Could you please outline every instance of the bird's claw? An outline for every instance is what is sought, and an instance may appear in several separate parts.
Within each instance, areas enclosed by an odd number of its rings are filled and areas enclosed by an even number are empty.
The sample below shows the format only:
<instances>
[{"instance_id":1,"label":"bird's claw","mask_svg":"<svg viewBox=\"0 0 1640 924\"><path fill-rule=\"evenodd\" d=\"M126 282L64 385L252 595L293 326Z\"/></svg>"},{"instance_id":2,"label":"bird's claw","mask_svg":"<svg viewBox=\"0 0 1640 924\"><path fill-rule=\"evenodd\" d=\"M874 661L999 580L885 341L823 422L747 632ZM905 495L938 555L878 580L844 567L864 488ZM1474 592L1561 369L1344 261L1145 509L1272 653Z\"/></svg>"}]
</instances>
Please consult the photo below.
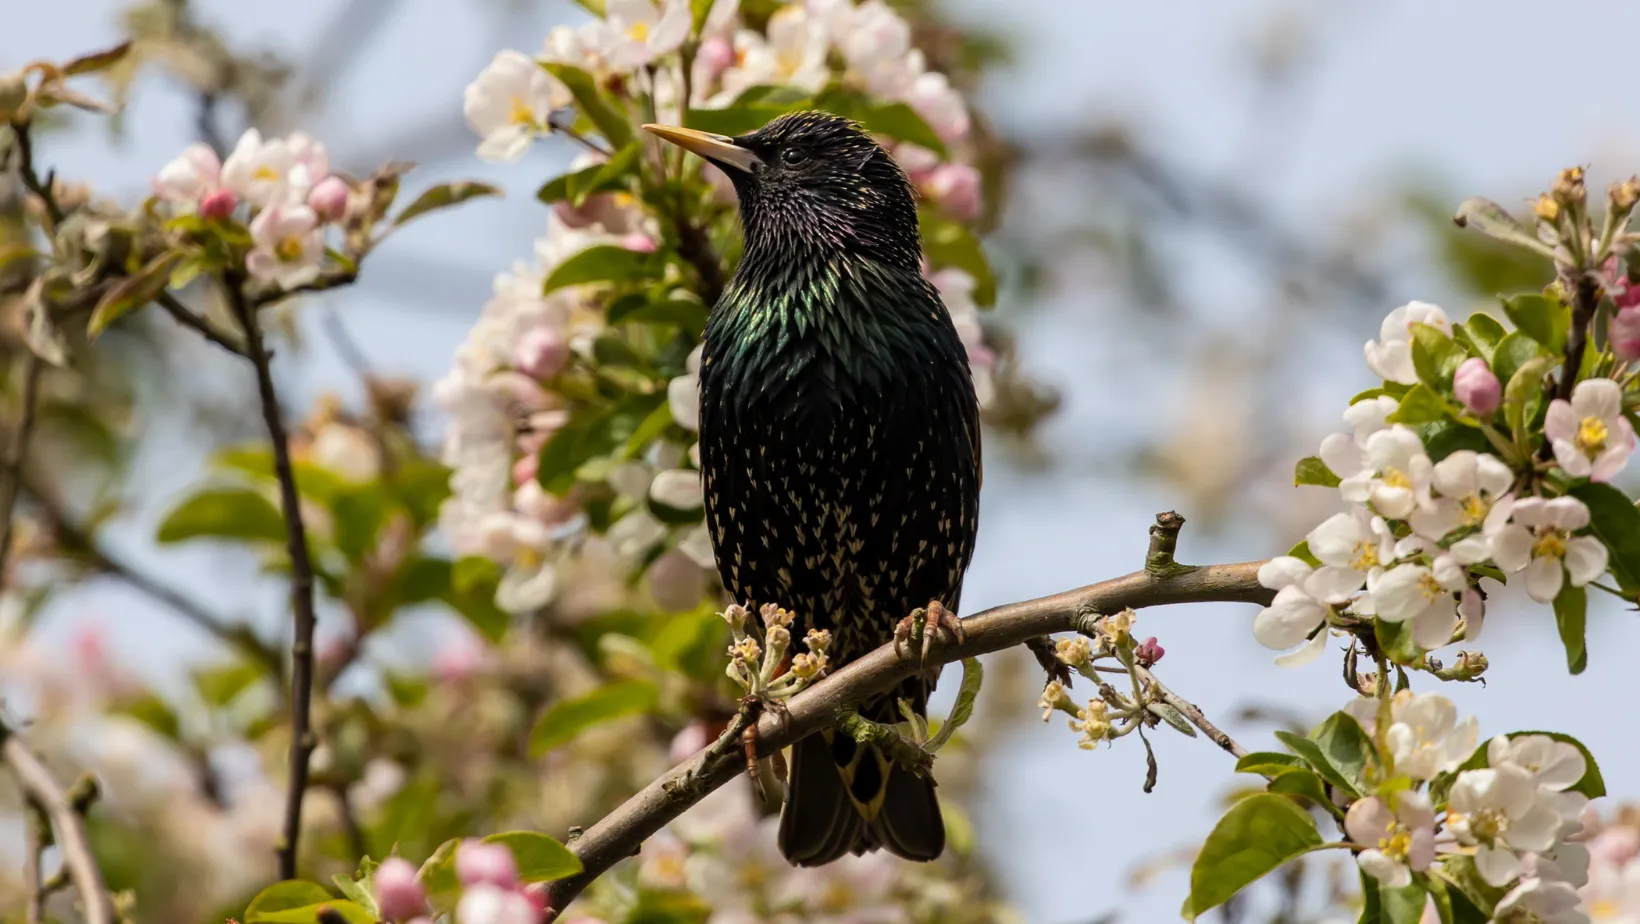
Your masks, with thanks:
<instances>
[{"instance_id":1,"label":"bird's claw","mask_svg":"<svg viewBox=\"0 0 1640 924\"><path fill-rule=\"evenodd\" d=\"M768 698L756 693L741 697L739 713L745 724L740 736L746 764L746 771L760 800L765 798L759 766L757 725L760 717L765 711L773 714L783 727L790 723L790 714L786 703L780 700Z\"/></svg>"},{"instance_id":2,"label":"bird's claw","mask_svg":"<svg viewBox=\"0 0 1640 924\"><path fill-rule=\"evenodd\" d=\"M961 644L965 641L966 635L960 619L939 601L933 600L927 607L915 610L897 624L894 634L895 654L903 660L907 657L904 647L907 642L914 642L920 636L919 662L926 664L936 636L940 636L949 644Z\"/></svg>"}]
</instances>

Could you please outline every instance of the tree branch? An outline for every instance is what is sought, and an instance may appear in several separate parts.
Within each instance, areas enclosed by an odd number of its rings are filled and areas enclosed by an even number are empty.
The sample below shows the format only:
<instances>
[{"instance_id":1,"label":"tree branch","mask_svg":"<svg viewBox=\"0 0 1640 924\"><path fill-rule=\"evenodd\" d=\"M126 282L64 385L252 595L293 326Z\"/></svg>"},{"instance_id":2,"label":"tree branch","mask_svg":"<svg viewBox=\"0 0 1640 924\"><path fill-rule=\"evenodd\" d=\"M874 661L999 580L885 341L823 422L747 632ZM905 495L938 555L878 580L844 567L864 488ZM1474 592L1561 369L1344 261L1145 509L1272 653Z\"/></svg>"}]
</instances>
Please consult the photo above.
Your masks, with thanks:
<instances>
[{"instance_id":1,"label":"tree branch","mask_svg":"<svg viewBox=\"0 0 1640 924\"><path fill-rule=\"evenodd\" d=\"M62 856L63 866L75 883L80 893L87 924L113 924L115 919L111 901L80 821L79 813L65 791L57 785L45 766L10 728L0 723L0 759L10 767L26 800L49 820Z\"/></svg>"},{"instance_id":2,"label":"tree branch","mask_svg":"<svg viewBox=\"0 0 1640 924\"><path fill-rule=\"evenodd\" d=\"M14 512L16 500L20 492L23 465L26 458L36 417L40 383L46 365L45 360L29 349L25 361L24 378L18 424L5 464L4 483L0 487L0 520L4 521L0 529L0 588L4 587L12 548L15 524Z\"/></svg>"},{"instance_id":3,"label":"tree branch","mask_svg":"<svg viewBox=\"0 0 1640 924\"><path fill-rule=\"evenodd\" d=\"M205 319L189 310L172 293L162 291L156 298L156 302L181 325L197 332L208 341L237 356L245 357L246 353L243 346L234 342L217 330Z\"/></svg>"},{"instance_id":4,"label":"tree branch","mask_svg":"<svg viewBox=\"0 0 1640 924\"><path fill-rule=\"evenodd\" d=\"M1020 645L1040 636L1075 629L1088 615L1178 603L1233 602L1267 604L1274 594L1257 583L1260 562L1179 568L1164 575L1143 571L1047 597L997 607L963 620L966 639L961 645L937 644L928 657L943 664ZM583 874L550 884L549 907L561 911L593 881L619 861L633 854L649 836L745 769L732 750L711 746L664 774L569 844L584 866ZM756 726L760 754L767 756L836 721L852 707L920 670L916 658L900 659L891 642L847 664L815 686L790 700L784 715L765 715Z\"/></svg>"},{"instance_id":5,"label":"tree branch","mask_svg":"<svg viewBox=\"0 0 1640 924\"><path fill-rule=\"evenodd\" d=\"M1136 665L1132 668L1142 682L1148 685L1152 694L1179 712L1192 724L1223 750L1239 759L1249 753L1242 746L1206 718L1199 707L1183 698L1160 682L1148 669Z\"/></svg>"},{"instance_id":6,"label":"tree branch","mask_svg":"<svg viewBox=\"0 0 1640 924\"><path fill-rule=\"evenodd\" d=\"M53 194L54 177L49 171L43 181L35 167L29 122L13 122L12 126L18 157L18 171L25 187L41 200L51 224L52 234L65 218L65 214Z\"/></svg>"},{"instance_id":7,"label":"tree branch","mask_svg":"<svg viewBox=\"0 0 1640 924\"><path fill-rule=\"evenodd\" d=\"M292 739L290 749L290 776L282 839L277 847L280 879L295 879L303 800L308 782L310 756L316 745L310 717L314 669L313 642L316 621L313 584L313 569L301 511L301 503L290 456L289 442L282 418L269 358L255 311L243 290L244 279L230 274L224 281L229 300L243 331L247 356L254 366L265 425L271 442L287 534L287 546L292 568L291 599L295 622L291 675Z\"/></svg>"}]
</instances>

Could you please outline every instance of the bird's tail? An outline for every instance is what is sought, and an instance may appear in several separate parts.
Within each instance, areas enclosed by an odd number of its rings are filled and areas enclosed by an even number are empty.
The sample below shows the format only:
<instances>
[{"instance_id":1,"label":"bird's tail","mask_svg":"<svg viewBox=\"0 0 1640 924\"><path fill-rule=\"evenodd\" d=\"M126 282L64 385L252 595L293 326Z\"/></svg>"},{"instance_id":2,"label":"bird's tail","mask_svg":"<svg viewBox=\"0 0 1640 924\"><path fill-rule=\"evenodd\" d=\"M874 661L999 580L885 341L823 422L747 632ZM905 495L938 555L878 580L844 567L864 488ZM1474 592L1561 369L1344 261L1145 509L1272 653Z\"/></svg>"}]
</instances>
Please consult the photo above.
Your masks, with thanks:
<instances>
[{"instance_id":1,"label":"bird's tail","mask_svg":"<svg viewBox=\"0 0 1640 924\"><path fill-rule=\"evenodd\" d=\"M821 866L850 853L859 854L880 848L911 861L933 861L943 852L945 832L933 780L917 777L874 747L858 745L849 735L828 729L797 742L793 750L787 795L779 830L779 846L784 856L796 866ZM894 694L864 704L859 714L871 720L890 724L899 720Z\"/></svg>"}]
</instances>

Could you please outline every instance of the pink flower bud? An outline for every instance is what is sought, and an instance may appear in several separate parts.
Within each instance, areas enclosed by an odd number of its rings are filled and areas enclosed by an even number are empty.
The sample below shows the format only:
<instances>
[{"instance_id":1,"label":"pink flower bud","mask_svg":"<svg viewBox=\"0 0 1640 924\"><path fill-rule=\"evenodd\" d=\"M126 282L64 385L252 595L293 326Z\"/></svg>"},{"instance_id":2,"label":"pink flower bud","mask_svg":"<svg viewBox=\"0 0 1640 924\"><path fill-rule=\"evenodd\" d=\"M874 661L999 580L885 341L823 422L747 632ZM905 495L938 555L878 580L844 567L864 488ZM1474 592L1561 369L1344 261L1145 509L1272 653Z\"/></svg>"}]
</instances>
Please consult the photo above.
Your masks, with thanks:
<instances>
[{"instance_id":1,"label":"pink flower bud","mask_svg":"<svg viewBox=\"0 0 1640 924\"><path fill-rule=\"evenodd\" d=\"M443 684L460 684L472 676L483 666L486 656L486 650L473 636L464 638L441 647L433 657L432 668L434 674Z\"/></svg>"},{"instance_id":2,"label":"pink flower bud","mask_svg":"<svg viewBox=\"0 0 1640 924\"><path fill-rule=\"evenodd\" d=\"M216 189L204 194L199 201L198 212L201 217L208 220L225 220L229 218L237 207L238 201L234 193L226 189Z\"/></svg>"},{"instance_id":3,"label":"pink flower bud","mask_svg":"<svg viewBox=\"0 0 1640 924\"><path fill-rule=\"evenodd\" d=\"M527 884L522 890L523 895L534 907L538 915L544 916L552 909L548 900L548 883L542 882Z\"/></svg>"},{"instance_id":4,"label":"pink flower bud","mask_svg":"<svg viewBox=\"0 0 1640 924\"><path fill-rule=\"evenodd\" d=\"M1165 653L1165 649L1159 645L1156 637L1150 637L1135 648L1135 657L1140 665L1148 668L1161 660Z\"/></svg>"},{"instance_id":5,"label":"pink flower bud","mask_svg":"<svg viewBox=\"0 0 1640 924\"><path fill-rule=\"evenodd\" d=\"M1616 313L1610 320L1608 335L1617 356L1624 361L1632 361L1640 358L1640 307L1626 307Z\"/></svg>"},{"instance_id":6,"label":"pink flower bud","mask_svg":"<svg viewBox=\"0 0 1640 924\"><path fill-rule=\"evenodd\" d=\"M495 844L469 839L462 842L455 852L455 866L457 875L464 886L486 884L507 890L513 889L518 881L518 872L515 860L509 848L502 844Z\"/></svg>"},{"instance_id":7,"label":"pink flower bud","mask_svg":"<svg viewBox=\"0 0 1640 924\"><path fill-rule=\"evenodd\" d=\"M350 190L345 181L333 174L318 182L308 194L307 204L322 221L334 222L342 219L346 212Z\"/></svg>"},{"instance_id":8,"label":"pink flower bud","mask_svg":"<svg viewBox=\"0 0 1640 924\"><path fill-rule=\"evenodd\" d=\"M927 183L929 193L947 213L959 220L968 221L979 217L983 206L982 184L979 172L972 166L956 164L941 164L930 173Z\"/></svg>"},{"instance_id":9,"label":"pink flower bud","mask_svg":"<svg viewBox=\"0 0 1640 924\"><path fill-rule=\"evenodd\" d=\"M641 253L654 253L657 249L657 243L649 236L640 232L636 232L623 236L620 241L620 246L630 251Z\"/></svg>"},{"instance_id":10,"label":"pink flower bud","mask_svg":"<svg viewBox=\"0 0 1640 924\"><path fill-rule=\"evenodd\" d=\"M1479 417L1487 417L1497 409L1501 401L1502 389L1500 381L1482 358L1473 357L1464 361L1457 369L1454 379L1454 390L1461 403L1471 412Z\"/></svg>"},{"instance_id":11,"label":"pink flower bud","mask_svg":"<svg viewBox=\"0 0 1640 924\"><path fill-rule=\"evenodd\" d=\"M401 857L389 857L381 862L373 875L373 885L378 908L383 918L389 921L405 921L426 910L426 890L419 881L416 867Z\"/></svg>"},{"instance_id":12,"label":"pink flower bud","mask_svg":"<svg viewBox=\"0 0 1640 924\"><path fill-rule=\"evenodd\" d=\"M569 346L559 331L550 326L542 325L531 329L518 341L514 356L514 366L521 372L537 380L549 379L562 370L569 357Z\"/></svg>"},{"instance_id":13,"label":"pink flower bud","mask_svg":"<svg viewBox=\"0 0 1640 924\"><path fill-rule=\"evenodd\" d=\"M723 37L712 37L703 41L699 47L695 61L696 70L709 81L718 77L734 63L735 52L731 42Z\"/></svg>"}]
</instances>

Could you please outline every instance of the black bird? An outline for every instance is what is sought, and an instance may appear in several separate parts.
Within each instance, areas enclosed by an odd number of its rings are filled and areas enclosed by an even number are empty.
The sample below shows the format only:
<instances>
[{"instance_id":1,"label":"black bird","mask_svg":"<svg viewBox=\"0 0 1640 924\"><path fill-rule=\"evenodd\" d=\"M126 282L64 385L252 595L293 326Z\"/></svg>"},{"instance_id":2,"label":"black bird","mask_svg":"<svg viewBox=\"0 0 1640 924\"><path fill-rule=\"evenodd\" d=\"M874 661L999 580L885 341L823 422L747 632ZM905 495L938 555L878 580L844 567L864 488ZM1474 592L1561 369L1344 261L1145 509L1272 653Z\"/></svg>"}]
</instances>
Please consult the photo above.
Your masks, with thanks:
<instances>
[{"instance_id":1,"label":"black bird","mask_svg":"<svg viewBox=\"0 0 1640 924\"><path fill-rule=\"evenodd\" d=\"M937 292L921 271L921 243L913 189L902 170L859 124L827 112L798 112L779 117L756 131L733 138L675 127L645 126L647 130L720 166L736 187L745 238L742 260L710 314L701 366L700 450L707 522L722 580L736 600L751 606L776 603L834 635L830 657L843 664L894 638L912 610L926 607L944 632L961 634L954 615L976 535L981 474L979 410L964 347ZM933 783L830 729L794 745L778 845L790 863L810 867L881 847L910 860L929 861L943 853L945 831ZM897 697L923 714L932 678L914 678L860 709L863 718L898 723Z\"/></svg>"}]
</instances>

